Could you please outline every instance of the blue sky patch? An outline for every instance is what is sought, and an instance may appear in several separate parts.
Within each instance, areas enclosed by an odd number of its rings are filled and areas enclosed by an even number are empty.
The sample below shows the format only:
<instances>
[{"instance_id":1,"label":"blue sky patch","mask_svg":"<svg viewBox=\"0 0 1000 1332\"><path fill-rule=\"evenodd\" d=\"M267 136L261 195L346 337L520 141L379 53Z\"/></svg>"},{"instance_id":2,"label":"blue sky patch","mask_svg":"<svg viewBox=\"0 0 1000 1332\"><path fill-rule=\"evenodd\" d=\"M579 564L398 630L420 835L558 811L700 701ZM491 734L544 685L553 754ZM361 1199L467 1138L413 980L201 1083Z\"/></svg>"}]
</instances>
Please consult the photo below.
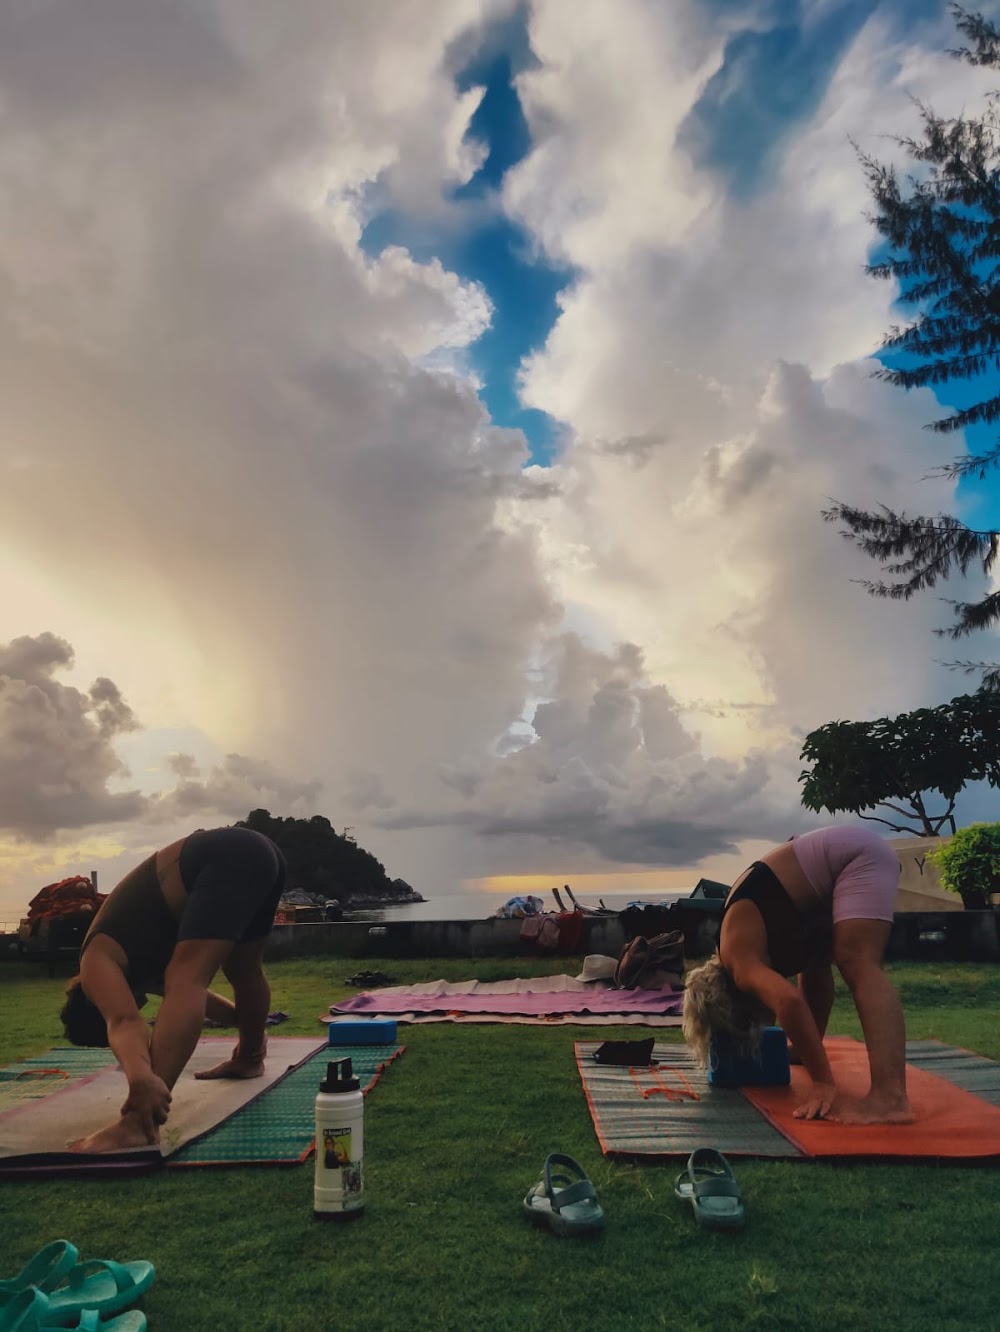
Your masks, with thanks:
<instances>
[{"instance_id":1,"label":"blue sky patch","mask_svg":"<svg viewBox=\"0 0 1000 1332\"><path fill-rule=\"evenodd\" d=\"M723 63L710 80L679 131L678 143L689 151L696 165L722 173L735 195L749 196L768 185L782 147L795 129L815 112L845 50L878 4L878 0L841 0L813 23L803 13L802 0L774 0L772 26L747 28L734 34L726 44Z\"/></svg>"},{"instance_id":2,"label":"blue sky patch","mask_svg":"<svg viewBox=\"0 0 1000 1332\"><path fill-rule=\"evenodd\" d=\"M545 413L523 407L518 398L517 375L523 358L543 345L559 314L558 295L573 280L572 272L553 265L532 249L527 233L502 215L494 199L506 173L528 154L532 143L514 82L519 71L535 63L528 39L526 11L522 7L501 23L488 26L471 46L461 42L451 56L457 91L483 86L484 96L472 118L466 137L486 146L486 157L471 180L451 193L450 202L463 212L463 225L439 224L408 216L393 208L379 208L363 231L362 248L375 256L388 244L403 246L421 263L435 258L465 279L481 283L495 307L491 325L469 350L469 363L482 382L480 396L496 425L522 429L528 441L532 463L551 463L558 441L558 423Z\"/></svg>"}]
</instances>

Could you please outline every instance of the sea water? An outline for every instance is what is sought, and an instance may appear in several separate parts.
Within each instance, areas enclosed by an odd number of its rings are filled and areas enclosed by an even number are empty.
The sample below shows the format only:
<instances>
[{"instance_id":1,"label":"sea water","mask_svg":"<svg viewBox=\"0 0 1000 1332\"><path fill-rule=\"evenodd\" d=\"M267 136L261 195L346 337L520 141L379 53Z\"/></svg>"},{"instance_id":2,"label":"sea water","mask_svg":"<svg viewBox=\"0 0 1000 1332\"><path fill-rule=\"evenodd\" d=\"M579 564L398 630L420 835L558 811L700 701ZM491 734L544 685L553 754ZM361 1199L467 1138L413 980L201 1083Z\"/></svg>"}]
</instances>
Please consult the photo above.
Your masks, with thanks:
<instances>
[{"instance_id":1,"label":"sea water","mask_svg":"<svg viewBox=\"0 0 1000 1332\"><path fill-rule=\"evenodd\" d=\"M514 894L452 889L446 892L432 894L425 892L426 902L347 910L343 919L396 921L419 920L477 920L492 916ZM608 908L615 912L623 910L633 901L670 903L689 895L690 890L643 894L606 892L597 895L577 893L577 899L582 907L599 908L599 896ZM547 893L537 892L533 895L543 900L543 910L552 911L559 909L551 891ZM567 909L572 909L572 903L559 884L561 897Z\"/></svg>"}]
</instances>

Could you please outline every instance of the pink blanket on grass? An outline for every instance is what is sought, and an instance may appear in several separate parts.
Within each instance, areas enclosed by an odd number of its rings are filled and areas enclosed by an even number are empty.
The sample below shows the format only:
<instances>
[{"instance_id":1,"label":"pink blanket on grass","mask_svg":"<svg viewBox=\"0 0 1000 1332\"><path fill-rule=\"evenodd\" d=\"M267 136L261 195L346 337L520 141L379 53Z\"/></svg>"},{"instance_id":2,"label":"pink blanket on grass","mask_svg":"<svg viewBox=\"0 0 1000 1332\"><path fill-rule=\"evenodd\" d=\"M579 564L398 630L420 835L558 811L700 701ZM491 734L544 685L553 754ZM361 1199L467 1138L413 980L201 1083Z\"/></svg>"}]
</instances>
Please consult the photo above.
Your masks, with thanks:
<instances>
[{"instance_id":1,"label":"pink blanket on grass","mask_svg":"<svg viewBox=\"0 0 1000 1332\"><path fill-rule=\"evenodd\" d=\"M480 986L473 992L428 994L417 989L392 988L363 993L333 1005L330 1010L333 1015L392 1015L440 1013L519 1015L530 1017L543 1017L564 1014L587 1014L600 1016L631 1015L680 1015L683 1003L683 991L621 990L581 983L577 989L556 991L492 992L489 986Z\"/></svg>"}]
</instances>

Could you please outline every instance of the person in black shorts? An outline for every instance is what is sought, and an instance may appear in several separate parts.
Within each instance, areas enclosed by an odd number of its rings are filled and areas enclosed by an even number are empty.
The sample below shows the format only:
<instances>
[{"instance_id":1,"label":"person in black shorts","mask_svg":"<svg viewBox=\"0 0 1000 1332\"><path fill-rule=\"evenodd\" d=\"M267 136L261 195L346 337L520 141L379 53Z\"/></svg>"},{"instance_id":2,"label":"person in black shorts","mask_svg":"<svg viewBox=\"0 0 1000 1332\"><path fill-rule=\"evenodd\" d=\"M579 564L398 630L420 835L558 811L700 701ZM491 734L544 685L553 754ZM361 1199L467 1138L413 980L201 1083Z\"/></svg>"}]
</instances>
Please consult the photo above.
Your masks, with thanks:
<instances>
[{"instance_id":1,"label":"person in black shorts","mask_svg":"<svg viewBox=\"0 0 1000 1332\"><path fill-rule=\"evenodd\" d=\"M130 1088L118 1120L74 1144L77 1151L100 1152L155 1144L169 1113L172 1088L195 1048L206 1018L238 1028L238 1041L230 1059L197 1076L203 1078L252 1078L263 1074L270 991L262 966L263 951L285 883L285 861L279 849L264 835L240 826L197 831L159 850L124 877L101 906L81 947L79 975L70 983L61 1016L67 1038L75 1045L110 1046L122 1067ZM164 996L152 1031L139 1013L150 992ZM211 992L209 986L220 966L234 989L234 1003Z\"/></svg>"}]
</instances>

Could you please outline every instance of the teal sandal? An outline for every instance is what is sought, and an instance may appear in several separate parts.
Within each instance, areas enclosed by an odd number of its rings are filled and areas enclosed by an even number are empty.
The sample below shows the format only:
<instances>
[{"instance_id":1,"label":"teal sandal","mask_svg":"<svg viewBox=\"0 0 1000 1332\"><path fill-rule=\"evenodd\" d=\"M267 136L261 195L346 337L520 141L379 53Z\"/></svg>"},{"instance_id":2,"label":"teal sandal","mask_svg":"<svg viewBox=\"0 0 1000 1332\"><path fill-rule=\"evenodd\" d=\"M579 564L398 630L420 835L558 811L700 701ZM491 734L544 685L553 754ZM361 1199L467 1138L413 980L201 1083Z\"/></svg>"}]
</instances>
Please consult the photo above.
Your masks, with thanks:
<instances>
[{"instance_id":1,"label":"teal sandal","mask_svg":"<svg viewBox=\"0 0 1000 1332\"><path fill-rule=\"evenodd\" d=\"M28 1286L0 1308L0 1332L38 1332L67 1325L63 1322L57 1323L51 1321L52 1306L49 1297L36 1287ZM132 1310L102 1323L96 1310L89 1308L79 1312L79 1320L68 1325L77 1332L145 1332L147 1325L146 1315L138 1310Z\"/></svg>"},{"instance_id":2,"label":"teal sandal","mask_svg":"<svg viewBox=\"0 0 1000 1332\"><path fill-rule=\"evenodd\" d=\"M727 1159L717 1149L705 1147L696 1149L690 1156L686 1170L677 1176L674 1189L676 1197L691 1203L697 1222L710 1229L725 1230L740 1230L745 1222L745 1209L739 1185Z\"/></svg>"},{"instance_id":3,"label":"teal sandal","mask_svg":"<svg viewBox=\"0 0 1000 1332\"><path fill-rule=\"evenodd\" d=\"M140 1298L154 1281L155 1269L151 1263L144 1261L121 1263L105 1260L95 1259L76 1264L67 1274L65 1283L46 1292L48 1303L46 1326L85 1326L77 1321L85 1311L93 1311L99 1317L120 1312ZM119 1332L127 1332L123 1325ZM109 1326L102 1323L102 1330Z\"/></svg>"},{"instance_id":4,"label":"teal sandal","mask_svg":"<svg viewBox=\"0 0 1000 1332\"><path fill-rule=\"evenodd\" d=\"M68 1240L56 1240L40 1249L25 1265L19 1274L13 1278L0 1280L0 1308L23 1291L33 1286L45 1292L59 1284L77 1262L78 1251Z\"/></svg>"},{"instance_id":5,"label":"teal sandal","mask_svg":"<svg viewBox=\"0 0 1000 1332\"><path fill-rule=\"evenodd\" d=\"M593 1185L583 1169L573 1158L555 1152L546 1159L541 1180L525 1197L523 1203L524 1210L539 1224L546 1224L559 1236L572 1236L598 1232L604 1227L604 1213L597 1200Z\"/></svg>"}]
</instances>

